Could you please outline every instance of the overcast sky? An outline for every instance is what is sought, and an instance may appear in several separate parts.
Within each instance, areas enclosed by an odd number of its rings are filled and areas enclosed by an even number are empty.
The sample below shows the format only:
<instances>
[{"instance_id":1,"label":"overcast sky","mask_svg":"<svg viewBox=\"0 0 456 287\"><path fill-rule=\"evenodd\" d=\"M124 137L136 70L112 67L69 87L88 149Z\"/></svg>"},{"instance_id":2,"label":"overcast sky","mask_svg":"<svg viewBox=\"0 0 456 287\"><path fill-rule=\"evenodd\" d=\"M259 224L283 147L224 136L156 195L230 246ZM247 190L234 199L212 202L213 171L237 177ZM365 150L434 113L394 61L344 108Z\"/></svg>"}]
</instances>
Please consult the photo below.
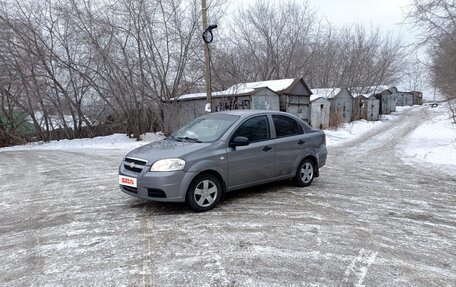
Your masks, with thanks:
<instances>
[{"instance_id":1,"label":"overcast sky","mask_svg":"<svg viewBox=\"0 0 456 287\"><path fill-rule=\"evenodd\" d=\"M401 38L404 44L415 44L418 40L417 31L409 25L403 23L404 19L404 15L411 5L412 0L309 0L310 7L315 10L319 19L325 19L332 24L338 27L360 23L367 27L378 27L384 33L392 33L393 35ZM231 4L228 10L234 10L240 5L245 7L256 0L231 0ZM426 57L424 51L420 51L417 56L422 59ZM431 89L425 86L429 84L423 82L423 89ZM287 0L270 0L280 2Z\"/></svg>"},{"instance_id":2,"label":"overcast sky","mask_svg":"<svg viewBox=\"0 0 456 287\"><path fill-rule=\"evenodd\" d=\"M339 26L361 23L368 27L369 26L379 27L380 30L385 33L392 33L393 35L401 38L404 44L414 44L418 42L418 32L410 25L404 23L404 14L409 10L412 0L343 0L339 1L335 0L309 0L312 8L316 9L319 17L325 18L334 25ZM434 90L430 85L424 78L421 87L427 98L433 98ZM417 55L422 61L426 57L423 50L420 50ZM406 79L404 79L403 86L407 86Z\"/></svg>"},{"instance_id":3,"label":"overcast sky","mask_svg":"<svg viewBox=\"0 0 456 287\"><path fill-rule=\"evenodd\" d=\"M375 24L373 25L379 26L386 31L391 30L397 31L402 25L399 24L403 21L403 16L402 11L410 5L411 1L409 0L363 0L359 1L353 0L346 0L342 1L332 0L311 0L310 4L313 8L317 9L320 16L325 17L332 23L338 25L354 23Z\"/></svg>"},{"instance_id":4,"label":"overcast sky","mask_svg":"<svg viewBox=\"0 0 456 287\"><path fill-rule=\"evenodd\" d=\"M408 43L412 43L416 41L415 34L409 25L401 24L404 19L403 14L412 1L410 0L309 0L310 6L317 11L317 14L320 19L326 19L334 25L339 26L362 23L367 27L371 26L378 27L384 32L390 32L396 35L401 35ZM256 0L231 0L231 9L241 5L246 6ZM271 0L280 2L285 0Z\"/></svg>"}]
</instances>

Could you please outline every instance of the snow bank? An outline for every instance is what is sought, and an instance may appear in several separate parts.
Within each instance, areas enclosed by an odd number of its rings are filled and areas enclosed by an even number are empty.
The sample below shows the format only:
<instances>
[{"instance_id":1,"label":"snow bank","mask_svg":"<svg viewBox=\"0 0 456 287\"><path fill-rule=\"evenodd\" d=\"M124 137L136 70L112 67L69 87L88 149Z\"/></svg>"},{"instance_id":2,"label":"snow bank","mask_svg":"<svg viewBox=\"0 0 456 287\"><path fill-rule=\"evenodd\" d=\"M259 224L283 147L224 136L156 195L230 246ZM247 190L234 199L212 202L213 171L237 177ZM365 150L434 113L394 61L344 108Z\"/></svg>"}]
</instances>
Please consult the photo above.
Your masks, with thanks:
<instances>
[{"instance_id":1,"label":"snow bank","mask_svg":"<svg viewBox=\"0 0 456 287\"><path fill-rule=\"evenodd\" d=\"M378 127L385 123L382 121L373 121L360 120L344 124L342 127L336 130L329 129L324 131L326 135L327 141L327 146L337 146L349 141L356 139L360 137L365 133L377 127Z\"/></svg>"},{"instance_id":2,"label":"snow bank","mask_svg":"<svg viewBox=\"0 0 456 287\"><path fill-rule=\"evenodd\" d=\"M430 163L440 165L439 169L446 171L449 175L456 175L456 128L449 116L448 108L446 104L442 104L437 108L428 108L433 120L427 121L414 130L409 136L405 138L403 144L399 145L398 150L399 155L406 164L416 164L424 166Z\"/></svg>"},{"instance_id":3,"label":"snow bank","mask_svg":"<svg viewBox=\"0 0 456 287\"><path fill-rule=\"evenodd\" d=\"M341 127L336 130L330 129L324 131L327 136L327 146L337 146L346 143L346 142L360 138L363 134L379 127L386 123L388 121L396 120L402 112L416 107L421 108L421 106L415 106L400 106L396 107L396 112L386 115L380 115L379 121L372 121L360 120L346 123Z\"/></svg>"},{"instance_id":4,"label":"snow bank","mask_svg":"<svg viewBox=\"0 0 456 287\"><path fill-rule=\"evenodd\" d=\"M37 150L63 150L86 149L122 149L129 150L164 138L164 134L160 133L147 133L142 136L143 140L138 142L135 138L130 138L124 134L115 134L108 136L80 139L53 141L46 143L41 142L31 143L24 145L15 146L3 148L0 148L0 152L5 151Z\"/></svg>"}]
</instances>

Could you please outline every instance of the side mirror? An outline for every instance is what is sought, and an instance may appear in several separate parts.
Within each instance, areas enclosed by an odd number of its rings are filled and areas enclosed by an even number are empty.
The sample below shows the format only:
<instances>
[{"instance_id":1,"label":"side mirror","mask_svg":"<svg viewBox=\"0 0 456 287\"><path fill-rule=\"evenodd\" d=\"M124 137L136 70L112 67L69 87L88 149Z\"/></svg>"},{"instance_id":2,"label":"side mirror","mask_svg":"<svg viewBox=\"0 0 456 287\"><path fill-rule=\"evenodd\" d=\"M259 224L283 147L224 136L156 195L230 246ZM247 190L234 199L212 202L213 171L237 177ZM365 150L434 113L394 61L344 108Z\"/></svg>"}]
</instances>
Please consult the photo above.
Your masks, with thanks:
<instances>
[{"instance_id":1,"label":"side mirror","mask_svg":"<svg viewBox=\"0 0 456 287\"><path fill-rule=\"evenodd\" d=\"M249 139L246 137L240 136L238 136L234 138L229 144L230 147L245 146L249 145Z\"/></svg>"}]
</instances>

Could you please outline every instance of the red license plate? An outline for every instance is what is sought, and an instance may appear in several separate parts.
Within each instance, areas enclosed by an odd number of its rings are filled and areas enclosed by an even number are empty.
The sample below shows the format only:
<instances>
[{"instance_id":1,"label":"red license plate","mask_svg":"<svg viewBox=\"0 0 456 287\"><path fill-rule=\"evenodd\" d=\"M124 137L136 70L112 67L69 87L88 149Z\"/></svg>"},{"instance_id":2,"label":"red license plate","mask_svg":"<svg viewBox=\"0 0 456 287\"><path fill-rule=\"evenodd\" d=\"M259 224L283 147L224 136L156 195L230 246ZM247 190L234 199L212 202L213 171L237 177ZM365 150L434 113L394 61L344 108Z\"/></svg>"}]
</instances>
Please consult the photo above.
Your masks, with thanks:
<instances>
[{"instance_id":1,"label":"red license plate","mask_svg":"<svg viewBox=\"0 0 456 287\"><path fill-rule=\"evenodd\" d=\"M122 185L128 186L136 188L137 186L137 179L132 177L130 177L119 175L119 184Z\"/></svg>"}]
</instances>

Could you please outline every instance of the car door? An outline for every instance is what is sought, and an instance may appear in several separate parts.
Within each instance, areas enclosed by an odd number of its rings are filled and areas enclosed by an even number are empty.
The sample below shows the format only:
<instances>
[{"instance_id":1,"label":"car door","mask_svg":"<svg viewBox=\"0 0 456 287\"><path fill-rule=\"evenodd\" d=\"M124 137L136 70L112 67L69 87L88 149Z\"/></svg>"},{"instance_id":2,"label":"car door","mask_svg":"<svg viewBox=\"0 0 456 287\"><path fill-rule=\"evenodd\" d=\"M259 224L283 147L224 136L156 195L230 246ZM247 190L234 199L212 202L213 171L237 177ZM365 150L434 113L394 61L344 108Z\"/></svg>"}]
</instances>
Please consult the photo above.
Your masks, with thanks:
<instances>
[{"instance_id":1,"label":"car door","mask_svg":"<svg viewBox=\"0 0 456 287\"><path fill-rule=\"evenodd\" d=\"M229 147L227 153L229 184L230 187L261 181L274 177L276 174L276 169L275 165L276 161L276 153L275 146L271 137L271 128L269 120L266 115L262 115L252 117L244 121L236 130L231 137L230 140L234 139L237 136L247 137L250 142L248 146L239 146L235 148Z\"/></svg>"},{"instance_id":2,"label":"car door","mask_svg":"<svg viewBox=\"0 0 456 287\"><path fill-rule=\"evenodd\" d=\"M295 171L294 170L297 161L299 161L305 151L306 143L308 141L308 137L304 132L303 127L294 119L285 115L272 115L276 138L275 142L276 146L276 154L277 160L276 167L278 176L290 174Z\"/></svg>"}]
</instances>

